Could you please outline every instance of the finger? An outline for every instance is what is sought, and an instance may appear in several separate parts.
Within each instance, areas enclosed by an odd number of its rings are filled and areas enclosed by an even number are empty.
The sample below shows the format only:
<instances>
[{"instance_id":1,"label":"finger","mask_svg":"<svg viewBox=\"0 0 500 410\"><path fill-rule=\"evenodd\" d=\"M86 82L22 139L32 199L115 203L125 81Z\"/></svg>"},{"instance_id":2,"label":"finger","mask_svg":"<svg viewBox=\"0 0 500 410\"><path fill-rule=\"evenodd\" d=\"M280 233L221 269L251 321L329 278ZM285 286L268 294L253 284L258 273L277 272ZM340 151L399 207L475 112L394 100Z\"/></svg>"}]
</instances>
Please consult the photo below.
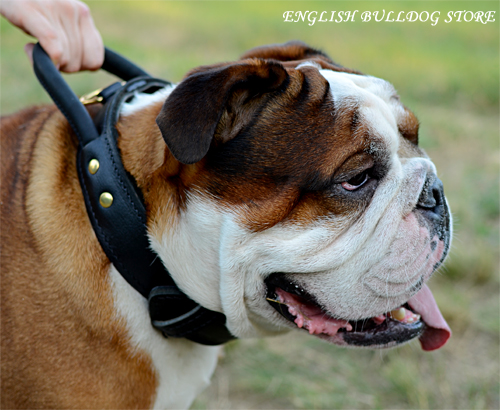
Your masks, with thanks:
<instances>
[{"instance_id":1,"label":"finger","mask_svg":"<svg viewBox=\"0 0 500 410\"><path fill-rule=\"evenodd\" d=\"M37 38L41 45L56 65L59 64L63 53L63 45L61 42L60 36L47 17L37 12L26 14L24 23L26 27L31 27L29 34Z\"/></svg>"},{"instance_id":2,"label":"finger","mask_svg":"<svg viewBox=\"0 0 500 410\"><path fill-rule=\"evenodd\" d=\"M65 46L61 63L61 70L67 72L75 72L80 70L81 68L83 54L82 45L82 33L80 32L79 21L79 3L68 1L61 5L62 9L58 19L58 23L61 28L65 43Z\"/></svg>"},{"instance_id":3,"label":"finger","mask_svg":"<svg viewBox=\"0 0 500 410\"><path fill-rule=\"evenodd\" d=\"M82 38L82 65L81 69L86 70L97 70L102 66L104 59L104 48L101 36L95 25L87 5L80 15L80 28L81 32L86 34Z\"/></svg>"}]
</instances>

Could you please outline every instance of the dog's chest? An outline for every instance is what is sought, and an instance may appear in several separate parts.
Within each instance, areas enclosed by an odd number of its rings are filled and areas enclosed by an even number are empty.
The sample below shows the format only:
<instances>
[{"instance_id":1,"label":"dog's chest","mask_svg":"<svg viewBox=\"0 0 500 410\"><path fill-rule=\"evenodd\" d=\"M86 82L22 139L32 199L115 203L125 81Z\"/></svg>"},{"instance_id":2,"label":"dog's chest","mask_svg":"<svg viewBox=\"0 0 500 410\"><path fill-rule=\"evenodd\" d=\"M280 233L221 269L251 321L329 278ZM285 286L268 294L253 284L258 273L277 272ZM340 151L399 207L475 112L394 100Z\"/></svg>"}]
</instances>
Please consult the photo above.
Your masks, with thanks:
<instances>
[{"instance_id":1,"label":"dog's chest","mask_svg":"<svg viewBox=\"0 0 500 410\"><path fill-rule=\"evenodd\" d=\"M156 374L157 383L156 396L152 401L154 409L181 409L188 408L196 397L209 383L217 363L220 347L204 346L191 342L185 339L167 339L151 326L146 300L130 287L115 268L111 266L110 273L110 280L112 285L115 308L119 319L124 321L130 337L131 350L140 352L150 357Z\"/></svg>"}]
</instances>

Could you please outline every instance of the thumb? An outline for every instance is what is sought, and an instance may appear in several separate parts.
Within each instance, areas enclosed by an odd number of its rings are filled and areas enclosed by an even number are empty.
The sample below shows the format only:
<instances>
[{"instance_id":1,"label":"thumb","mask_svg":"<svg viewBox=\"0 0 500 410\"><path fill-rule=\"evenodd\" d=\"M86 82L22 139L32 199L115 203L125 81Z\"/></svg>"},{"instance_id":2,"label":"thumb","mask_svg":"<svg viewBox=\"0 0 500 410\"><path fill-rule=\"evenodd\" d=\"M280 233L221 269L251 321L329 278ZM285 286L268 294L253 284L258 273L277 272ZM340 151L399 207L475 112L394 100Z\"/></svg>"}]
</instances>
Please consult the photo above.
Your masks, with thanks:
<instances>
[{"instance_id":1,"label":"thumb","mask_svg":"<svg viewBox=\"0 0 500 410\"><path fill-rule=\"evenodd\" d=\"M27 56L30 61L32 65L33 63L33 51L35 44L33 43L28 43L24 46L24 50L27 55ZM53 59L52 60L52 61L58 70L60 66L60 65L58 62Z\"/></svg>"},{"instance_id":2,"label":"thumb","mask_svg":"<svg viewBox=\"0 0 500 410\"><path fill-rule=\"evenodd\" d=\"M29 59L31 64L33 64L33 59L32 55L33 53L33 49L35 45L36 44L31 43L27 43L24 47L24 50L27 55L28 59Z\"/></svg>"}]
</instances>

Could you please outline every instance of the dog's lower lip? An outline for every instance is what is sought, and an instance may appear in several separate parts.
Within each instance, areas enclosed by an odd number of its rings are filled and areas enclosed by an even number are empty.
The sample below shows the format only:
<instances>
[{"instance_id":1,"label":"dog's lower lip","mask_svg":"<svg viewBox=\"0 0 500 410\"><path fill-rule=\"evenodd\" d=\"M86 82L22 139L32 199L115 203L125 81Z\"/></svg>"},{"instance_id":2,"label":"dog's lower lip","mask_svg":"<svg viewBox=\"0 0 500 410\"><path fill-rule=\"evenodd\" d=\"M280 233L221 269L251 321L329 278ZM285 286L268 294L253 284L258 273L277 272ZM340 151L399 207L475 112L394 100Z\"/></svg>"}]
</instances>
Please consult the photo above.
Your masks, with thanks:
<instances>
[{"instance_id":1,"label":"dog's lower lip","mask_svg":"<svg viewBox=\"0 0 500 410\"><path fill-rule=\"evenodd\" d=\"M403 323L393 319L388 318L383 323L371 329L364 329L361 331L342 332L343 340L349 345L355 346L376 348L391 347L408 342L409 341L422 335L425 329L425 325L421 320L410 324Z\"/></svg>"}]
</instances>

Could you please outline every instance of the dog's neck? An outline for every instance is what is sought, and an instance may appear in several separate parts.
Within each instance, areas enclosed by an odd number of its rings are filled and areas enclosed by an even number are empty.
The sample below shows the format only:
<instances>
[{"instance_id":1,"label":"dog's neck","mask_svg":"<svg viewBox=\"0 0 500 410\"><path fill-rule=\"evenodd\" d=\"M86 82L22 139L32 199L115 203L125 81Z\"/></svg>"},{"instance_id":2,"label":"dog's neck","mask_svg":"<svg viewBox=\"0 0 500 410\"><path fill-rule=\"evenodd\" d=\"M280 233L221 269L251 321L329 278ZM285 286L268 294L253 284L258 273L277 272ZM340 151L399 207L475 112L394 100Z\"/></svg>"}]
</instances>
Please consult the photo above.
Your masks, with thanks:
<instances>
[{"instance_id":1,"label":"dog's neck","mask_svg":"<svg viewBox=\"0 0 500 410\"><path fill-rule=\"evenodd\" d=\"M161 109L162 103L159 102L128 115L121 115L117 124L117 128L119 133L118 145L122 156L122 161L124 166L127 170L134 177L139 188L144 189L149 185L155 173L164 165L172 164L170 171L173 176L178 170L177 161L171 156L156 124L155 119ZM142 134L140 139L137 135L137 129Z\"/></svg>"},{"instance_id":2,"label":"dog's neck","mask_svg":"<svg viewBox=\"0 0 500 410\"><path fill-rule=\"evenodd\" d=\"M118 145L120 150L124 167L133 177L137 185L142 192L148 213L148 219L158 217L165 219L163 203L172 201L176 205L183 201L182 190L178 190L178 184L182 182L181 175L187 166L180 163L173 157L168 149L156 124L155 120L164 102L157 102L128 115L121 115L117 125L119 133ZM141 134L141 139L137 135L138 129ZM175 218L174 213L170 217Z\"/></svg>"}]
</instances>

